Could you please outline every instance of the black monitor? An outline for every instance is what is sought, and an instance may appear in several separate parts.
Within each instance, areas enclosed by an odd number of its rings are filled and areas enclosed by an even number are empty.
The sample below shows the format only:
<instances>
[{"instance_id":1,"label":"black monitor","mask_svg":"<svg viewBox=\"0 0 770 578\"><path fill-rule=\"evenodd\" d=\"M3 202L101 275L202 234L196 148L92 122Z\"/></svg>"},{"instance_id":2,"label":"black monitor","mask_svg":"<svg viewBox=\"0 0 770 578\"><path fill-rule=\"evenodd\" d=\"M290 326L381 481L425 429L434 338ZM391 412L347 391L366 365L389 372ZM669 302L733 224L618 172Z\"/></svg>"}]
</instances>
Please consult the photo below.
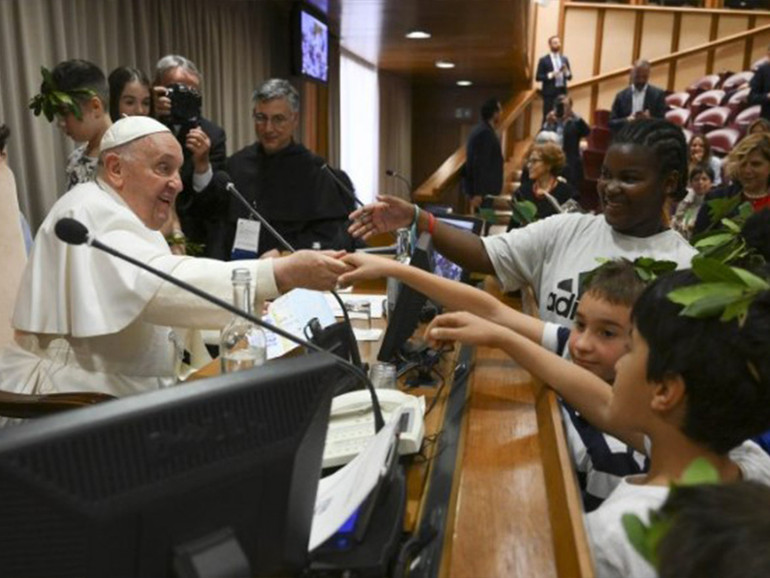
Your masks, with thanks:
<instances>
[{"instance_id":1,"label":"black monitor","mask_svg":"<svg viewBox=\"0 0 770 578\"><path fill-rule=\"evenodd\" d=\"M466 283L470 281L471 270L464 269L447 258L437 251L434 251L434 267L433 271L435 274L445 278ZM448 214L437 214L435 218L447 224L473 233L477 235L481 235L484 223L484 220L476 217Z\"/></svg>"},{"instance_id":2,"label":"black monitor","mask_svg":"<svg viewBox=\"0 0 770 578\"><path fill-rule=\"evenodd\" d=\"M305 565L333 389L341 371L330 354L314 354L266 363L258 368L116 400L0 430L0 574L7 576L66 577L267 576L296 575Z\"/></svg>"},{"instance_id":3,"label":"black monitor","mask_svg":"<svg viewBox=\"0 0 770 578\"><path fill-rule=\"evenodd\" d=\"M427 300L425 295L402 283L399 291L394 310L390 317L378 356L378 361L391 362L397 359L398 353L414 332L420 320L420 313ZM425 232L419 238L411 257L410 264L429 272L433 271L432 256L432 237Z\"/></svg>"}]
</instances>

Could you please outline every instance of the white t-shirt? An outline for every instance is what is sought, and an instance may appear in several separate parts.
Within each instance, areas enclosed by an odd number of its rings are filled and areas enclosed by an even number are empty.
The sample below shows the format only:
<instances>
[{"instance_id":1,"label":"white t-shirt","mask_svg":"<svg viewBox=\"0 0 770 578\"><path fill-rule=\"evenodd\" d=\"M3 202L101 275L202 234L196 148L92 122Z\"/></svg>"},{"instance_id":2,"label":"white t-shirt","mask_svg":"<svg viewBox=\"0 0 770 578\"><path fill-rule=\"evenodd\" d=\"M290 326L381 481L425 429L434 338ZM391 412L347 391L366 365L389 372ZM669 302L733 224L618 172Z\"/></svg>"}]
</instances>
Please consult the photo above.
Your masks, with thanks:
<instances>
[{"instance_id":1,"label":"white t-shirt","mask_svg":"<svg viewBox=\"0 0 770 578\"><path fill-rule=\"evenodd\" d=\"M631 483L635 476L624 479L612 494L599 509L586 516L586 522L598 578L655 578L657 574L650 564L639 555L628 540L621 521L623 514L632 513L640 517L645 523L649 523L649 511L659 509L668 497L669 487L642 485ZM755 442L747 441L729 453L730 458L739 466L744 480L750 480L770 486L770 457Z\"/></svg>"},{"instance_id":2,"label":"white t-shirt","mask_svg":"<svg viewBox=\"0 0 770 578\"><path fill-rule=\"evenodd\" d=\"M482 238L486 251L505 290L512 290L531 284L538 298L541 320L572 326L583 276L601 264L596 259L625 257L631 260L643 256L674 261L682 268L688 267L696 250L677 232L669 230L644 238L628 236L613 230L602 215L578 214L571 213L552 216L522 228L503 234Z\"/></svg>"}]
</instances>

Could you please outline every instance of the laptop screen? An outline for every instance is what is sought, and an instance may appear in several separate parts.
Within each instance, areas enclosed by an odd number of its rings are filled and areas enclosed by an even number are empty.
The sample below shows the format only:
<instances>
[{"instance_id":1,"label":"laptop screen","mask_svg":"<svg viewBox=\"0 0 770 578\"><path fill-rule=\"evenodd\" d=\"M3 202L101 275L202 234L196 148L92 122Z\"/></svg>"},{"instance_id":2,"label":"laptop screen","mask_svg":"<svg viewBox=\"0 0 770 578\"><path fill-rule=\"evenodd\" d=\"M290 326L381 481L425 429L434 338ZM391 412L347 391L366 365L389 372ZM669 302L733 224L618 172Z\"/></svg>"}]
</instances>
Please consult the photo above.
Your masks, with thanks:
<instances>
[{"instance_id":1,"label":"laptop screen","mask_svg":"<svg viewBox=\"0 0 770 578\"><path fill-rule=\"evenodd\" d=\"M457 281L468 282L470 277L470 271L466 271L458 265L441 254L434 249L434 268L433 272L437 275L448 279ZM480 234L483 226L483 220L478 218L447 214L449 215L436 215L436 218L447 224L472 232L478 235Z\"/></svg>"}]
</instances>

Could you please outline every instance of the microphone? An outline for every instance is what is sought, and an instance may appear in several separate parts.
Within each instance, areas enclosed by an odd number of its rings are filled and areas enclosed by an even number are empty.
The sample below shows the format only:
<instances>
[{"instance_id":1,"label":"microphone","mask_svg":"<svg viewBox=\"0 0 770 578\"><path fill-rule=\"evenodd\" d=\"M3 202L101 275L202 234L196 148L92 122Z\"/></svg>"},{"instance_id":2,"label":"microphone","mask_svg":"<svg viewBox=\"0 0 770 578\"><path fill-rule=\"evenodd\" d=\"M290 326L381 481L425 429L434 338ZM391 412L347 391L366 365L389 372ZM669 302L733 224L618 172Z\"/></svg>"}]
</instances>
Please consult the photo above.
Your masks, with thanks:
<instances>
[{"instance_id":1,"label":"microphone","mask_svg":"<svg viewBox=\"0 0 770 578\"><path fill-rule=\"evenodd\" d=\"M282 329L245 312L226 302L168 274L102 243L97 239L89 234L87 227L75 219L69 218L63 218L58 220L55 226L55 234L62 241L69 244L78 245L86 244L143 269L160 278L174 285L257 325L306 348L321 353L325 353L334 357L336 363L344 369L362 380L368 389L371 396L376 432L384 427L384 420L376 392L370 380L363 370L344 359L327 351L315 344L301 339Z\"/></svg>"},{"instance_id":2,"label":"microphone","mask_svg":"<svg viewBox=\"0 0 770 578\"><path fill-rule=\"evenodd\" d=\"M410 181L396 171L388 168L385 172L386 175L400 180L407 185L407 193L411 199L412 186Z\"/></svg>"},{"instance_id":3,"label":"microphone","mask_svg":"<svg viewBox=\"0 0 770 578\"><path fill-rule=\"evenodd\" d=\"M324 160L319 157L315 157L318 163L319 161L321 170L329 174L336 184L346 192L356 205L360 206L364 206L364 203L358 198L353 190L348 186L337 176L332 168Z\"/></svg>"},{"instance_id":4,"label":"microphone","mask_svg":"<svg viewBox=\"0 0 770 578\"><path fill-rule=\"evenodd\" d=\"M295 252L295 250L270 224L243 196L237 189L228 173L224 171L218 171L213 175L212 180L217 188L224 189L229 192L245 206L251 215L259 221L284 248L290 252Z\"/></svg>"}]
</instances>

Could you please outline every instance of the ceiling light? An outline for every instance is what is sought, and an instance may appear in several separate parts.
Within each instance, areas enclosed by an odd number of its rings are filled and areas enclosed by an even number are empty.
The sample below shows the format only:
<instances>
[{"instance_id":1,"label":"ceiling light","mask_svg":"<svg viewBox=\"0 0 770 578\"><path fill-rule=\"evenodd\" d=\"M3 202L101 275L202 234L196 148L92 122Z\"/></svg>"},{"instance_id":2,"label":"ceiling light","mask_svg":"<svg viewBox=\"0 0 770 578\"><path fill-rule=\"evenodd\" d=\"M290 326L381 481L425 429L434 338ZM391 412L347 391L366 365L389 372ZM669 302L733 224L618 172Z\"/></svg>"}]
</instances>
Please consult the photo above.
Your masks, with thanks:
<instances>
[{"instance_id":1,"label":"ceiling light","mask_svg":"<svg viewBox=\"0 0 770 578\"><path fill-rule=\"evenodd\" d=\"M450 61L439 60L435 62L435 66L438 68L443 69L451 69L455 67L455 63L454 63Z\"/></svg>"},{"instance_id":2,"label":"ceiling light","mask_svg":"<svg viewBox=\"0 0 770 578\"><path fill-rule=\"evenodd\" d=\"M431 34L425 31L421 30L414 30L407 33L405 37L409 39L427 39L431 38Z\"/></svg>"},{"instance_id":3,"label":"ceiling light","mask_svg":"<svg viewBox=\"0 0 770 578\"><path fill-rule=\"evenodd\" d=\"M468 80L458 80L456 84L459 86L464 87L470 86L473 84L472 81Z\"/></svg>"}]
</instances>

